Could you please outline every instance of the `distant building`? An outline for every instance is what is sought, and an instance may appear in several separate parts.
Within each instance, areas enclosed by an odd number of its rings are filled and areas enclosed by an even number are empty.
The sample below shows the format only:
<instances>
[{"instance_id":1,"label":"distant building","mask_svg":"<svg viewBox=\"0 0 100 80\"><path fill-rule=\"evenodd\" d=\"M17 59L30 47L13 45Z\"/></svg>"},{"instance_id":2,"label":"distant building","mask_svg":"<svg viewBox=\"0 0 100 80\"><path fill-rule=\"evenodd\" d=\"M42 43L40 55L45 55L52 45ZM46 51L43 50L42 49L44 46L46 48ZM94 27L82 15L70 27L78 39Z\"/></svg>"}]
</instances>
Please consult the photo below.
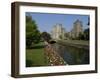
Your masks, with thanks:
<instances>
[{"instance_id":1,"label":"distant building","mask_svg":"<svg viewBox=\"0 0 100 80\"><path fill-rule=\"evenodd\" d=\"M62 25L63 24L56 24L53 28L51 32L51 35L52 39L64 39L65 37L65 30Z\"/></svg>"},{"instance_id":2,"label":"distant building","mask_svg":"<svg viewBox=\"0 0 100 80\"><path fill-rule=\"evenodd\" d=\"M77 19L73 24L73 27L71 31L70 32L66 32L62 25L63 24L58 24L54 25L52 31L51 30L51 35L52 39L64 39L75 38L79 37L80 34L83 34L84 29L83 31L83 25L81 21ZM66 35L65 36L65 34L66 34ZM67 34L68 34L68 35L67 36Z\"/></svg>"},{"instance_id":3,"label":"distant building","mask_svg":"<svg viewBox=\"0 0 100 80\"><path fill-rule=\"evenodd\" d=\"M83 26L81 21L80 20L76 20L73 25L73 29L69 32L69 36L73 38L74 38L78 37L80 33L83 33Z\"/></svg>"}]
</instances>

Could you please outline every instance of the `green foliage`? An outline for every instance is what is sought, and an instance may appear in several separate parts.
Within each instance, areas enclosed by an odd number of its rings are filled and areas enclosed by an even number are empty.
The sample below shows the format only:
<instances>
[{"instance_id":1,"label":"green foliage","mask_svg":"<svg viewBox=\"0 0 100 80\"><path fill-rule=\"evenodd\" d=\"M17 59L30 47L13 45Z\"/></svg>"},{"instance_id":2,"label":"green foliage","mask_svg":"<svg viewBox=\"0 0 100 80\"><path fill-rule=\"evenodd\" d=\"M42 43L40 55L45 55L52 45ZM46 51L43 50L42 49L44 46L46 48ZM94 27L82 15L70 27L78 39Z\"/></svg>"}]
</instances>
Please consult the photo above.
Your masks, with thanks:
<instances>
[{"instance_id":1,"label":"green foliage","mask_svg":"<svg viewBox=\"0 0 100 80\"><path fill-rule=\"evenodd\" d=\"M85 29L83 33L79 33L79 36L75 39L80 40L89 40L89 28L87 29Z\"/></svg>"},{"instance_id":2,"label":"green foliage","mask_svg":"<svg viewBox=\"0 0 100 80\"><path fill-rule=\"evenodd\" d=\"M84 30L84 34L85 40L89 40L89 28Z\"/></svg>"},{"instance_id":3,"label":"green foliage","mask_svg":"<svg viewBox=\"0 0 100 80\"><path fill-rule=\"evenodd\" d=\"M80 40L84 40L84 33L79 33L79 35L77 39Z\"/></svg>"},{"instance_id":4,"label":"green foliage","mask_svg":"<svg viewBox=\"0 0 100 80\"><path fill-rule=\"evenodd\" d=\"M30 48L32 43L38 43L40 40L40 33L37 26L36 22L34 20L33 21L31 16L26 16L26 47L29 48Z\"/></svg>"},{"instance_id":5,"label":"green foliage","mask_svg":"<svg viewBox=\"0 0 100 80\"><path fill-rule=\"evenodd\" d=\"M60 35L59 38L62 39L62 35Z\"/></svg>"},{"instance_id":6,"label":"green foliage","mask_svg":"<svg viewBox=\"0 0 100 80\"><path fill-rule=\"evenodd\" d=\"M45 32L44 31L41 35L41 36L43 39L44 40L48 42L50 41L51 37L49 33Z\"/></svg>"},{"instance_id":7,"label":"green foliage","mask_svg":"<svg viewBox=\"0 0 100 80\"><path fill-rule=\"evenodd\" d=\"M65 39L72 39L70 35L68 35L70 34L66 32L64 35L65 37Z\"/></svg>"},{"instance_id":8,"label":"green foliage","mask_svg":"<svg viewBox=\"0 0 100 80\"><path fill-rule=\"evenodd\" d=\"M70 36L68 35L70 34L66 33L64 35L66 38Z\"/></svg>"}]
</instances>

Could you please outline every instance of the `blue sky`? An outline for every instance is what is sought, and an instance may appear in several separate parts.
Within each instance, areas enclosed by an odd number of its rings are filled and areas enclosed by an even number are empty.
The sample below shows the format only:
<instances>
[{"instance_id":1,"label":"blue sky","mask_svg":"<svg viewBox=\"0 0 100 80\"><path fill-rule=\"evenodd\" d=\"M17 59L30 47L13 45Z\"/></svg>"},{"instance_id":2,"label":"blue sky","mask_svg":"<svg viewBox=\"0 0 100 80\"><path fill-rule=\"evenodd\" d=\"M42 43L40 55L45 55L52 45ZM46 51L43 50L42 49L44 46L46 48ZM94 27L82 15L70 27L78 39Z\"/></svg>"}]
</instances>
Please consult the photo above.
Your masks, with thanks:
<instances>
[{"instance_id":1,"label":"blue sky","mask_svg":"<svg viewBox=\"0 0 100 80\"><path fill-rule=\"evenodd\" d=\"M32 16L32 19L35 20L37 25L38 25L38 29L42 32L44 31L51 32L52 29L54 25L58 23L63 25L63 26L66 30L67 32L71 31L72 27L73 29L73 24L78 18L81 22L82 20L84 30L86 28L87 28L88 19L89 15L81 15L67 14L56 14L42 13L34 13L26 12L26 15L28 15Z\"/></svg>"}]
</instances>

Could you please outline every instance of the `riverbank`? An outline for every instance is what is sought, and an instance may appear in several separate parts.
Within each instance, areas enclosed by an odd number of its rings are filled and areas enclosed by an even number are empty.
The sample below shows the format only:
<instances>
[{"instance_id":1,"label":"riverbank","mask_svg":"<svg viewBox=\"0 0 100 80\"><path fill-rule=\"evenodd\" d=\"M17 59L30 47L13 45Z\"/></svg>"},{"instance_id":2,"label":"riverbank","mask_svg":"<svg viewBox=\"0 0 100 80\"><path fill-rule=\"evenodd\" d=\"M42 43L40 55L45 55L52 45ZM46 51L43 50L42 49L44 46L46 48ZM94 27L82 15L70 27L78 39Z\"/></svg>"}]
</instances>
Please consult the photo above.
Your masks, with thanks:
<instances>
[{"instance_id":1,"label":"riverbank","mask_svg":"<svg viewBox=\"0 0 100 80\"><path fill-rule=\"evenodd\" d=\"M62 44L60 45L71 46L79 48L89 49L89 41L77 40L57 40L57 43Z\"/></svg>"},{"instance_id":2,"label":"riverbank","mask_svg":"<svg viewBox=\"0 0 100 80\"><path fill-rule=\"evenodd\" d=\"M47 59L45 58L44 49L45 45L44 47L44 42L40 42L40 43L33 45L35 46L30 49L26 49L26 67L32 67L39 66L37 67L42 66L48 66Z\"/></svg>"},{"instance_id":3,"label":"riverbank","mask_svg":"<svg viewBox=\"0 0 100 80\"><path fill-rule=\"evenodd\" d=\"M67 62L66 63L56 50L50 43L49 45L45 47L45 54L49 62L49 65L52 66L56 66L59 65L57 66L62 65L68 65Z\"/></svg>"}]
</instances>

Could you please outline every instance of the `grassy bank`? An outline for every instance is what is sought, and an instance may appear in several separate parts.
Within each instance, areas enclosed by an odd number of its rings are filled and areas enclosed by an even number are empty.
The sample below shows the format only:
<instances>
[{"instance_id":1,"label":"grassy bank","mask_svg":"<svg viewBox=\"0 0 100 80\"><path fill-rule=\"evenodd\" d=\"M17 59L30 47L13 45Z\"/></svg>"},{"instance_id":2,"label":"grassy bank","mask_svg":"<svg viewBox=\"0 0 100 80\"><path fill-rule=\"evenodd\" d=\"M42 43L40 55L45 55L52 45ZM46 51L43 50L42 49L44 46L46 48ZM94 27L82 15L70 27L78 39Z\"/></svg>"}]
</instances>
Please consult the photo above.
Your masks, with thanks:
<instances>
[{"instance_id":1,"label":"grassy bank","mask_svg":"<svg viewBox=\"0 0 100 80\"><path fill-rule=\"evenodd\" d=\"M31 49L26 49L26 67L40 66L43 66L48 65L46 61L46 59L44 53L44 43L42 41L41 43L35 44L35 46Z\"/></svg>"},{"instance_id":2,"label":"grassy bank","mask_svg":"<svg viewBox=\"0 0 100 80\"><path fill-rule=\"evenodd\" d=\"M84 45L89 46L89 41L79 40L58 40L58 42L66 43L67 45L67 43L71 44Z\"/></svg>"},{"instance_id":3,"label":"grassy bank","mask_svg":"<svg viewBox=\"0 0 100 80\"><path fill-rule=\"evenodd\" d=\"M57 43L62 44L60 45L71 46L79 48L89 49L89 41L77 40L57 40Z\"/></svg>"}]
</instances>

